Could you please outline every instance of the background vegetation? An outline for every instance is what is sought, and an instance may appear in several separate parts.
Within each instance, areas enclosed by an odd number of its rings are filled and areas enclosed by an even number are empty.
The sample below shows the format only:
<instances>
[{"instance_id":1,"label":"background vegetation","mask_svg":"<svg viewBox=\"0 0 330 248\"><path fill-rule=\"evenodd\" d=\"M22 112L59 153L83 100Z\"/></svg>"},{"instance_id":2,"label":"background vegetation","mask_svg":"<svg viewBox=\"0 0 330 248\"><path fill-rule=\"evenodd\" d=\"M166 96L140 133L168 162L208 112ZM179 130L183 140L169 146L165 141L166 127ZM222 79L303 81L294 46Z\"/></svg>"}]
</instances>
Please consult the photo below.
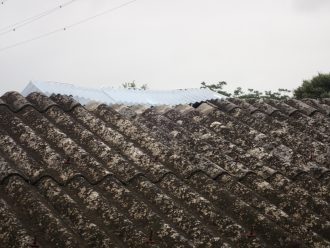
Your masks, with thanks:
<instances>
[{"instance_id":1,"label":"background vegetation","mask_svg":"<svg viewBox=\"0 0 330 248\"><path fill-rule=\"evenodd\" d=\"M218 93L229 97L242 98L268 98L281 100L282 99L287 99L293 96L293 97L298 99L305 98L330 98L330 74L323 74L319 73L316 77L315 75L311 80L304 80L301 86L300 86L292 92L287 89L280 88L276 91L261 91L250 88L245 91L240 87L238 87L232 92L228 92L223 88L228 84L224 81L221 81L215 84L208 84L205 82L201 82L201 88L207 88Z\"/></svg>"},{"instance_id":2,"label":"background vegetation","mask_svg":"<svg viewBox=\"0 0 330 248\"><path fill-rule=\"evenodd\" d=\"M213 84L209 84L203 81L200 88L207 88L218 93L228 97L243 98L254 98L258 99L262 98L279 99L277 100L287 99L293 97L298 99L305 98L330 98L330 73L326 74L319 73L316 77L315 75L311 80L304 80L301 86L300 86L292 92L287 89L280 88L276 91L267 90L265 91L261 91L250 88L244 91L242 87L237 87L233 92L229 92L224 89L228 82L223 81ZM139 85L134 81L130 82L122 83L122 87L128 89L139 89L144 90L148 89L148 85L146 84Z\"/></svg>"},{"instance_id":3,"label":"background vegetation","mask_svg":"<svg viewBox=\"0 0 330 248\"><path fill-rule=\"evenodd\" d=\"M294 92L294 96L297 98L329 98L330 96L330 73L326 74L323 74L319 73L318 75L314 77L310 80L304 80L301 86L297 88Z\"/></svg>"}]
</instances>

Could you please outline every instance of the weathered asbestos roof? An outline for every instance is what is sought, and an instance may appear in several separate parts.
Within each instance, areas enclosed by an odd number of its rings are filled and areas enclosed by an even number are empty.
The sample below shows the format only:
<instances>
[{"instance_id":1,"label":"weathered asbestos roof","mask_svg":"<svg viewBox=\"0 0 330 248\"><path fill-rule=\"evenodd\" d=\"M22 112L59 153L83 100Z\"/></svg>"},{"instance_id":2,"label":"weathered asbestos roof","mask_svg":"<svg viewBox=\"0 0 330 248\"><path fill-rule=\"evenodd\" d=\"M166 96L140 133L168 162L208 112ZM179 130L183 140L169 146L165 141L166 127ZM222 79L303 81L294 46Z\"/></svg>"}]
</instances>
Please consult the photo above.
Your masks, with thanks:
<instances>
[{"instance_id":1,"label":"weathered asbestos roof","mask_svg":"<svg viewBox=\"0 0 330 248\"><path fill-rule=\"evenodd\" d=\"M75 100L82 104L86 104L90 102L98 102L108 104L122 104L131 105L142 104L151 106L164 105L193 104L197 102L205 101L215 99L221 99L226 97L208 89L200 89L196 88L190 89L164 90L152 90L130 89L100 88L102 89L80 87L72 84L52 82L30 82L22 92L22 96L26 96L33 92L40 92L48 96L55 94L71 95Z\"/></svg>"},{"instance_id":2,"label":"weathered asbestos roof","mask_svg":"<svg viewBox=\"0 0 330 248\"><path fill-rule=\"evenodd\" d=\"M55 95L48 97L36 92L25 97L11 91L0 98L0 247L30 247L35 243L40 247L330 247L330 183L329 160L330 100L244 101L235 99L219 100L202 104L196 109L186 105L150 108L139 106L128 107L123 105L93 105L84 107L67 96Z\"/></svg>"}]
</instances>

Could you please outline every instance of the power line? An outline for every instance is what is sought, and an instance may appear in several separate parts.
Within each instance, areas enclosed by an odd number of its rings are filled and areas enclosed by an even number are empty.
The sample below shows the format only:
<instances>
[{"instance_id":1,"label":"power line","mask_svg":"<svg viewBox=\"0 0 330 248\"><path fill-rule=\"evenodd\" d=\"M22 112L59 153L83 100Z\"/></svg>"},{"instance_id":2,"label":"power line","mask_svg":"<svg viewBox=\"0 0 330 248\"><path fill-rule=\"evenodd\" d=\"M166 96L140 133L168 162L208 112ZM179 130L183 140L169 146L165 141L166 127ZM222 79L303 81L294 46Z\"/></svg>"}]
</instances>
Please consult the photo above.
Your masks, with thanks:
<instances>
[{"instance_id":1,"label":"power line","mask_svg":"<svg viewBox=\"0 0 330 248\"><path fill-rule=\"evenodd\" d=\"M60 29L54 30L50 32L34 37L30 39L29 39L19 42L16 43L2 48L1 47L0 52L2 52L9 49L22 45L26 43L27 43L44 38L52 35L61 31L66 30L62 28Z\"/></svg>"},{"instance_id":2,"label":"power line","mask_svg":"<svg viewBox=\"0 0 330 248\"><path fill-rule=\"evenodd\" d=\"M114 11L124 7L133 3L139 0L132 0L127 2L126 2L113 8L108 9L95 15L88 17L79 21L68 26L67 25L67 29L70 28L77 26L90 21L99 17L107 14Z\"/></svg>"},{"instance_id":3,"label":"power line","mask_svg":"<svg viewBox=\"0 0 330 248\"><path fill-rule=\"evenodd\" d=\"M9 25L5 27L0 28L0 31L10 29L9 31L12 31L13 28L17 28L19 26L23 26L35 20L37 20L56 11L69 5L78 0L72 0L62 4L51 9L49 9L40 13L30 17L22 20L13 24Z\"/></svg>"},{"instance_id":4,"label":"power line","mask_svg":"<svg viewBox=\"0 0 330 248\"><path fill-rule=\"evenodd\" d=\"M61 28L56 29L38 36L34 37L30 39L24 40L2 48L0 48L0 52L28 43L37 40L50 36L63 31L67 31L67 30L79 25L83 24L99 17L122 8L135 2L139 0L131 0L115 7L106 10L97 14L88 17L76 22L71 24L71 25Z\"/></svg>"},{"instance_id":5,"label":"power line","mask_svg":"<svg viewBox=\"0 0 330 248\"><path fill-rule=\"evenodd\" d=\"M27 18L15 23L2 28L0 28L0 36L4 35L11 32L16 31L17 29L27 25L31 23L49 15L72 4L73 3L78 0L71 0L69 1L64 3L51 9L44 11L31 17Z\"/></svg>"}]
</instances>

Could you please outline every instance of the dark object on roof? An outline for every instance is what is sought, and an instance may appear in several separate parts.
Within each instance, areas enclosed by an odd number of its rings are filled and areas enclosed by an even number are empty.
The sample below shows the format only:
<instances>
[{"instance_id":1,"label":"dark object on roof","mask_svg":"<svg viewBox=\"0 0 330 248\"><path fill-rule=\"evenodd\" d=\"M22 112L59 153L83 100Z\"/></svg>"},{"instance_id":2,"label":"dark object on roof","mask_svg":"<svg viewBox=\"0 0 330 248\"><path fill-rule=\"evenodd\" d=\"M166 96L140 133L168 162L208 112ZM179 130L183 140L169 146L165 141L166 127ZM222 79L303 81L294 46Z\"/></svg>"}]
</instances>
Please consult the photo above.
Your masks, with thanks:
<instances>
[{"instance_id":1,"label":"dark object on roof","mask_svg":"<svg viewBox=\"0 0 330 248\"><path fill-rule=\"evenodd\" d=\"M0 244L4 247L86 247L330 247L330 174L329 170L330 136L329 100L308 100L302 101L247 100L229 99L203 103L195 108L184 104L176 107L113 106L97 105L84 107L69 97L60 95L48 97L35 92L25 98L13 91L0 98Z\"/></svg>"}]
</instances>

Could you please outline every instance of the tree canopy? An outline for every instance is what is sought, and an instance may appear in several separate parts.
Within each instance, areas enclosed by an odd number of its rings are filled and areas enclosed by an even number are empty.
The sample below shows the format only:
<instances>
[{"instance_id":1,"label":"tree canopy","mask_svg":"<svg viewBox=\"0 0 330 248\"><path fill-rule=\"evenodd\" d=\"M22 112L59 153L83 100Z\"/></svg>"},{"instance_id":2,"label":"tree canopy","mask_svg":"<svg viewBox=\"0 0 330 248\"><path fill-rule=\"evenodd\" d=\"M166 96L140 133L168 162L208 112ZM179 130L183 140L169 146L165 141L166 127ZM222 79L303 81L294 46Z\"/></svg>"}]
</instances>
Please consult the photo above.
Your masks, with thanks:
<instances>
[{"instance_id":1,"label":"tree canopy","mask_svg":"<svg viewBox=\"0 0 330 248\"><path fill-rule=\"evenodd\" d=\"M323 74L319 73L318 75L314 77L310 80L304 80L301 86L297 88L294 92L294 96L299 99L302 98L323 98L330 97L330 73L326 74Z\"/></svg>"},{"instance_id":2,"label":"tree canopy","mask_svg":"<svg viewBox=\"0 0 330 248\"><path fill-rule=\"evenodd\" d=\"M201 84L201 88L208 88L211 90L228 97L245 98L261 98L282 99L287 99L291 97L289 95L291 91L286 89L279 89L276 91L270 91L272 90L262 92L254 89L249 88L246 93L242 88L243 87L238 87L231 93L223 89L227 84L225 81L221 81L215 84L207 84L206 82L202 82Z\"/></svg>"},{"instance_id":3,"label":"tree canopy","mask_svg":"<svg viewBox=\"0 0 330 248\"><path fill-rule=\"evenodd\" d=\"M207 84L206 82L202 82L200 88L208 88L213 91L226 96L230 96L231 94L223 90L223 87L228 84L224 81L221 81L215 84Z\"/></svg>"}]
</instances>

